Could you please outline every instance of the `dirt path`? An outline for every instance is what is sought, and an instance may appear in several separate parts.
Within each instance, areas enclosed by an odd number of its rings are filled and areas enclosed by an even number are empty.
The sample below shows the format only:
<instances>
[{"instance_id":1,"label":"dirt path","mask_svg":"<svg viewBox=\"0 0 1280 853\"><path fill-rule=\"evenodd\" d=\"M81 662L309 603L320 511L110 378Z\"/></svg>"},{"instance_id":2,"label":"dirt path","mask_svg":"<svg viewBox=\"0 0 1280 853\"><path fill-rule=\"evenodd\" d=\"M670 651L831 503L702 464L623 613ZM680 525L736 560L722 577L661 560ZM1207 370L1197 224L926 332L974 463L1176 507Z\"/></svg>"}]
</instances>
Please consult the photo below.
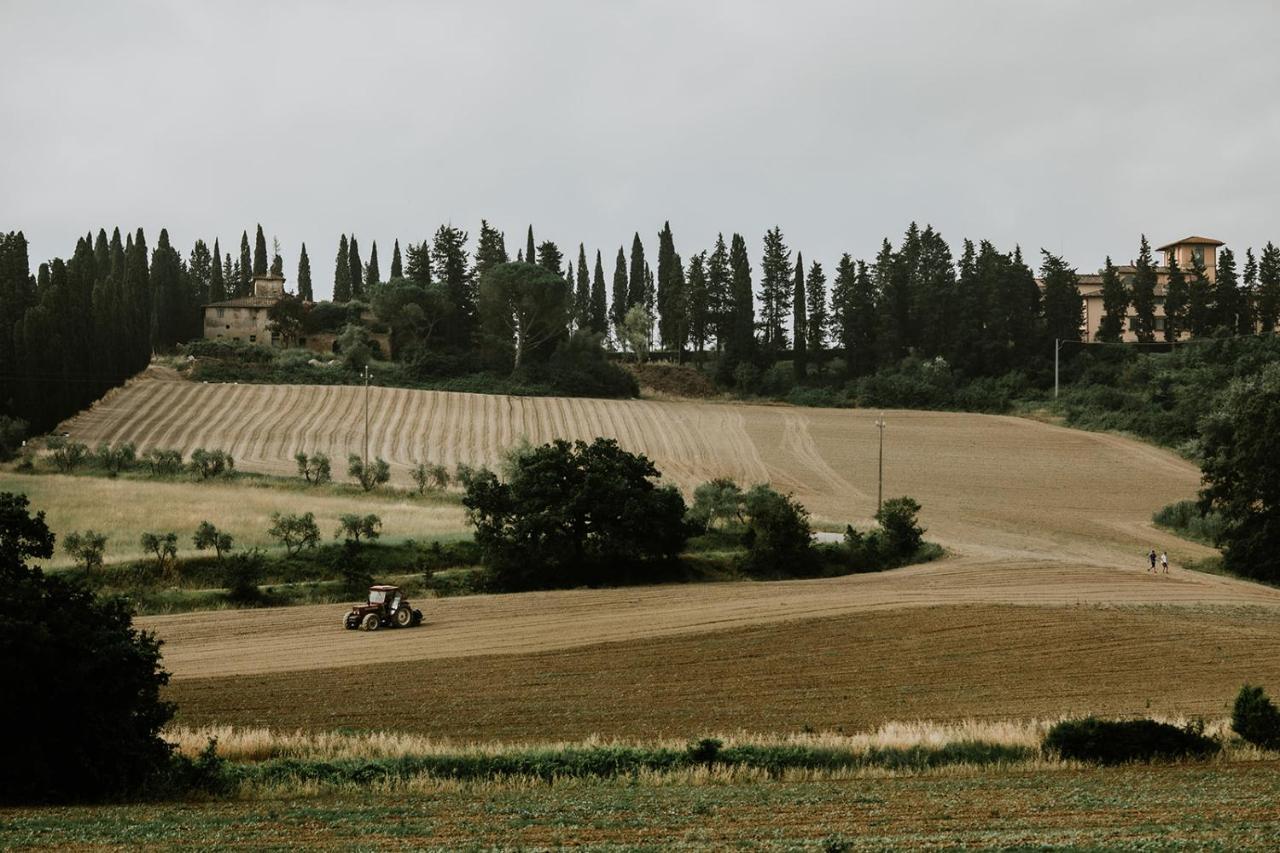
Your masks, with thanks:
<instances>
[{"instance_id":1,"label":"dirt path","mask_svg":"<svg viewBox=\"0 0 1280 853\"><path fill-rule=\"evenodd\" d=\"M362 662L371 651L390 661L533 651L636 637L672 635L884 608L976 603L1252 604L1280 607L1280 591L1181 571L1156 579L1142 571L1147 548L1168 548L1175 562L1211 553L1153 528L1150 514L1166 503L1194 496L1199 477L1195 466L1159 449L1115 436L1071 430L1019 418L891 410L885 440L885 496L908 494L923 503L928 536L953 552L947 561L880 575L772 584L744 583L481 597L429 602L427 630L369 637L341 632L339 607L195 614L144 620L167 640L166 659L176 677L293 670ZM747 484L766 479L798 496L819 521L867 523L875 508L878 412L708 403L539 398L372 389L373 444L401 479L417 460L491 465L517 439L616 437L624 447L648 454L668 478L687 489L714 476L732 476ZM226 448L248 469L291 474L296 449L322 450L339 460L362 439L361 389L345 387L210 385L144 376L66 424L73 436L87 442L130 440L141 446Z\"/></svg>"}]
</instances>

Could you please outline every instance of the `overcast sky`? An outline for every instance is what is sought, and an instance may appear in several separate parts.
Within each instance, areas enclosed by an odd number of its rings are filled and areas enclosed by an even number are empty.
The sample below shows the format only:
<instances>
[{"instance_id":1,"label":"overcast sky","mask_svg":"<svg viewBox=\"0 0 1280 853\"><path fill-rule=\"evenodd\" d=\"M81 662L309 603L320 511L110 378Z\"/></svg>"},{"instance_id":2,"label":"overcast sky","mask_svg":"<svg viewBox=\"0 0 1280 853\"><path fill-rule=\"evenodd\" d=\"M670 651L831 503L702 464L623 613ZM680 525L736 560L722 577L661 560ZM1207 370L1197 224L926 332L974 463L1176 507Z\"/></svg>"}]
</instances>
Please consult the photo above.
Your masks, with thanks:
<instances>
[{"instance_id":1,"label":"overcast sky","mask_svg":"<svg viewBox=\"0 0 1280 853\"><path fill-rule=\"evenodd\" d=\"M529 223L575 258L578 241L603 250L607 276L618 247L638 230L652 259L666 218L683 257L710 246L718 231L744 233L758 274L760 235L778 223L792 248L831 267L843 250L870 259L884 235L896 240L912 219L939 228L957 253L965 236L1061 252L1083 271L1133 256L1142 231L1157 245L1193 233L1223 238L1238 249L1280 239L1280 3L1130 2L526 2L346 3L0 2L0 230L25 230L33 262L71 254L77 235L105 226L144 227L150 246L163 225L184 255L198 236L235 254L241 232L259 223L282 243L287 277L294 279L299 242L308 244L317 296L330 294L338 234L356 232L365 260L376 239L385 276L394 239L417 242L448 220L476 235L482 216L504 231L513 257Z\"/></svg>"}]
</instances>

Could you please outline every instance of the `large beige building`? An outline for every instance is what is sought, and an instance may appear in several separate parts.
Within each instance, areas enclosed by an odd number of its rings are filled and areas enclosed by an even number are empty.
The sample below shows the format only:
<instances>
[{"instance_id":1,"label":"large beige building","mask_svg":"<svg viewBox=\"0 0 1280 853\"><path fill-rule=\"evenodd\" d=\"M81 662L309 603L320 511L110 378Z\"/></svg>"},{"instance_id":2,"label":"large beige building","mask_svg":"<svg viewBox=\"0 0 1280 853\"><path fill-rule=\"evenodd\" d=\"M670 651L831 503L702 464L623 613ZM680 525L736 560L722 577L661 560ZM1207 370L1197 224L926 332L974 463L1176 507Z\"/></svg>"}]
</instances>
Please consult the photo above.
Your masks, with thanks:
<instances>
[{"instance_id":1,"label":"large beige building","mask_svg":"<svg viewBox=\"0 0 1280 853\"><path fill-rule=\"evenodd\" d=\"M1225 244L1221 241L1203 236L1191 236L1157 248L1163 254L1162 263L1156 266L1155 330L1157 340L1163 341L1165 326L1164 306L1168 280L1170 258L1175 259L1180 269L1190 278L1191 271L1197 260L1203 263L1206 279L1212 283L1216 278L1217 248ZM1102 276L1101 271L1097 274L1082 274L1078 276L1083 303L1084 340L1095 341L1103 315ZM1131 308L1122 339L1127 342L1134 342L1138 338L1132 330L1136 315ZM1131 263L1115 267L1122 280L1128 282L1137 271ZM1182 332L1178 338L1185 339L1190 333Z\"/></svg>"},{"instance_id":2,"label":"large beige building","mask_svg":"<svg viewBox=\"0 0 1280 853\"><path fill-rule=\"evenodd\" d=\"M223 338L232 340L271 345L275 343L269 325L269 310L285 296L283 277L269 274L253 276L253 295L210 303L204 307L204 338L209 339Z\"/></svg>"}]
</instances>

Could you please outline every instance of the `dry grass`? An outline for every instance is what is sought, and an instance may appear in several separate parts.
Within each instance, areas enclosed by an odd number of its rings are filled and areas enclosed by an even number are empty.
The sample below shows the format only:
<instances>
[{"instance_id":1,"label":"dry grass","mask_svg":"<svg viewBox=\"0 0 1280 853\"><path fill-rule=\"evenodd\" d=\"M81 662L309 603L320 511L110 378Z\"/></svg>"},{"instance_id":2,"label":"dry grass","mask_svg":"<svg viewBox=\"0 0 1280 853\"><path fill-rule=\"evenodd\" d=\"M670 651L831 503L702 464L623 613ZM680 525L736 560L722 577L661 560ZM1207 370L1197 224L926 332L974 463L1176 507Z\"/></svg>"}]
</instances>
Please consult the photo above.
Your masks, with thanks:
<instances>
[{"instance_id":1,"label":"dry grass","mask_svg":"<svg viewBox=\"0 0 1280 853\"><path fill-rule=\"evenodd\" d=\"M458 505L427 503L408 499L351 497L296 490L191 482L166 482L59 475L30 475L0 470L0 491L22 492L28 495L33 509L45 511L48 524L60 540L68 531L92 528L108 535L107 560L118 561L143 557L138 538L145 531L178 532L182 555L197 555L190 538L201 521L208 520L234 536L238 546L271 548L277 544L266 535L272 513L315 513L323 537L332 537L340 514L376 512L382 519L385 538L438 538L467 533L462 510ZM70 565L72 560L59 549L49 564L54 567Z\"/></svg>"}]
</instances>

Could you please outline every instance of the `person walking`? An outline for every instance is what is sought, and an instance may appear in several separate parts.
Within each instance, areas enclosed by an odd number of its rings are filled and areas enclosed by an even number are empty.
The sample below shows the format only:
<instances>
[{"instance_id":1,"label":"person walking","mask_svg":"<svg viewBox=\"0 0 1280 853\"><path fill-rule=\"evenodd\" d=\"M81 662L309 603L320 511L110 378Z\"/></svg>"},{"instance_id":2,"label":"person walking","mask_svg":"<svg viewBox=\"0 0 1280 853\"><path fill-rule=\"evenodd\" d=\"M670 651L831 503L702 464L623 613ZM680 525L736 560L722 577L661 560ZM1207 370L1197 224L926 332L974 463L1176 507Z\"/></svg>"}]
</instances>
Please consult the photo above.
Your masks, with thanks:
<instances>
[{"instance_id":1,"label":"person walking","mask_svg":"<svg viewBox=\"0 0 1280 853\"><path fill-rule=\"evenodd\" d=\"M1149 573L1156 573L1157 559L1157 554L1154 548L1150 548L1148 556L1149 562Z\"/></svg>"},{"instance_id":2,"label":"person walking","mask_svg":"<svg viewBox=\"0 0 1280 853\"><path fill-rule=\"evenodd\" d=\"M1160 555L1160 562L1163 574L1168 574L1169 570L1169 565L1167 553L1166 551L1162 551Z\"/></svg>"}]
</instances>

